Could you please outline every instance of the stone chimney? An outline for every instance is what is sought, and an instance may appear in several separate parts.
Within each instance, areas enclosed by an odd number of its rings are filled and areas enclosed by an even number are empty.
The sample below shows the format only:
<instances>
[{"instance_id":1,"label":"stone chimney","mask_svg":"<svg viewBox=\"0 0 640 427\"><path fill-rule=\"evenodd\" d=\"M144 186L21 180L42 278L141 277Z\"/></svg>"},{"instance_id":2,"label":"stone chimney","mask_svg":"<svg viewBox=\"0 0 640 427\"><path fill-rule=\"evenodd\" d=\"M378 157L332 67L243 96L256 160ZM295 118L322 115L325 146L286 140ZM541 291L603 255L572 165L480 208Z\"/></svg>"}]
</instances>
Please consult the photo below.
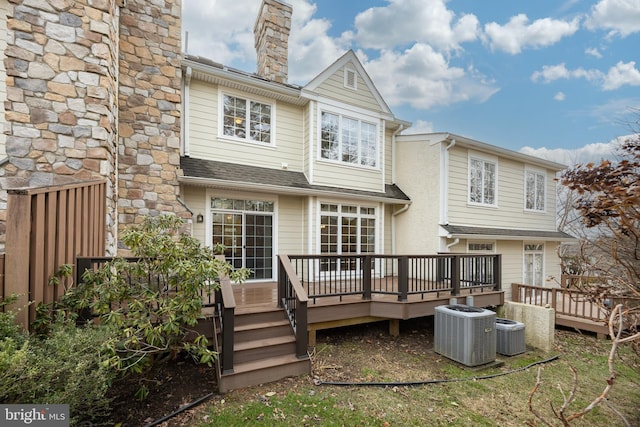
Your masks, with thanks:
<instances>
[{"instance_id":1,"label":"stone chimney","mask_svg":"<svg viewBox=\"0 0 640 427\"><path fill-rule=\"evenodd\" d=\"M257 74L262 77L280 83L287 83L288 77L288 41L291 25L292 6L278 0L263 0L254 28L255 47L257 52Z\"/></svg>"}]
</instances>

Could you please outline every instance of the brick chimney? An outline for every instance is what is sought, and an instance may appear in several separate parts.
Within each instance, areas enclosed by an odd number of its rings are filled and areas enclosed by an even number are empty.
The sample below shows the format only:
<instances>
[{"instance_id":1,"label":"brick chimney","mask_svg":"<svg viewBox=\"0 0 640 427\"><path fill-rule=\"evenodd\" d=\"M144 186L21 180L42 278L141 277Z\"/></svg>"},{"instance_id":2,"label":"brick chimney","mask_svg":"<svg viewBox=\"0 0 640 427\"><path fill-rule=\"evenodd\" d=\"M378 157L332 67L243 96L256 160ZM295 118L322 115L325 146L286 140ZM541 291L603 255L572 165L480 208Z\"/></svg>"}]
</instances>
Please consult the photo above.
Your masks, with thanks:
<instances>
[{"instance_id":1,"label":"brick chimney","mask_svg":"<svg viewBox=\"0 0 640 427\"><path fill-rule=\"evenodd\" d=\"M263 0L254 28L255 47L257 52L257 74L267 79L282 83L287 83L288 77L288 41L291 25L292 8L289 4L276 0Z\"/></svg>"}]
</instances>

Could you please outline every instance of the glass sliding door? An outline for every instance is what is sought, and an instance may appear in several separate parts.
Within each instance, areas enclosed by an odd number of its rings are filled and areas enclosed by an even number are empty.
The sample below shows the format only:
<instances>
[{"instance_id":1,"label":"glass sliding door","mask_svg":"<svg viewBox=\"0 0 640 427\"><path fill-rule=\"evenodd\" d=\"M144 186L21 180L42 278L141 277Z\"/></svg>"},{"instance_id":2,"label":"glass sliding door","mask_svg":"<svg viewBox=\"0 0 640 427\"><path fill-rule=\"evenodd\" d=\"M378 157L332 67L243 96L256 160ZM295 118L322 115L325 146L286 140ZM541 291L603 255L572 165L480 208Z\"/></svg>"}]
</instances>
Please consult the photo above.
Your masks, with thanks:
<instances>
[{"instance_id":1,"label":"glass sliding door","mask_svg":"<svg viewBox=\"0 0 640 427\"><path fill-rule=\"evenodd\" d=\"M273 279L273 202L232 199L213 198L211 202L212 212L212 244L224 244L226 260L231 263L234 268L247 268L252 271L249 279L268 280Z\"/></svg>"}]
</instances>

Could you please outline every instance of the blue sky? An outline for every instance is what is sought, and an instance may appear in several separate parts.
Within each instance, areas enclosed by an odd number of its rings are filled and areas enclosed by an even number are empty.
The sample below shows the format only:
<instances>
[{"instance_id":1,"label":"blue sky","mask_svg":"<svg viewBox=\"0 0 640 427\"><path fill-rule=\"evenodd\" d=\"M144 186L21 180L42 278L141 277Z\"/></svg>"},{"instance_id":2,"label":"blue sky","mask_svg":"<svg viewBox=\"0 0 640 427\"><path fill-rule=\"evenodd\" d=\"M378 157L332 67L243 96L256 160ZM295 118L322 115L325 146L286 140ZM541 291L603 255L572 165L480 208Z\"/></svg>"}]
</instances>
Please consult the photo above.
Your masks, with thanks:
<instances>
[{"instance_id":1,"label":"blue sky","mask_svg":"<svg viewBox=\"0 0 640 427\"><path fill-rule=\"evenodd\" d=\"M289 82L304 85L350 48L357 53L375 84L397 117L414 123L413 132L450 132L506 148L538 155L567 163L609 157L610 141L633 132L630 123L640 120L640 0L541 0L531 1L499 0L288 0L293 7L293 22L289 45ZM252 73L256 70L252 30L261 0L183 0L183 32L188 32L188 52Z\"/></svg>"}]
</instances>

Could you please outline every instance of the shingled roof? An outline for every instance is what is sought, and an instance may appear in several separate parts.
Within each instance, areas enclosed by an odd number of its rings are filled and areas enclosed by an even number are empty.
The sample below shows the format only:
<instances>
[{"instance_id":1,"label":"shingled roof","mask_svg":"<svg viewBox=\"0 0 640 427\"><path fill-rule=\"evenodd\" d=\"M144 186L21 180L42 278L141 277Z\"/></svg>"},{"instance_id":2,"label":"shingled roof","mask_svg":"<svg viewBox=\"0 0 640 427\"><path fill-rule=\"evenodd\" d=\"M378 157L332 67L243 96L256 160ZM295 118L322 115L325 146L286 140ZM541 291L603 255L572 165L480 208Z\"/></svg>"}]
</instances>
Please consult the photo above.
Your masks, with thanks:
<instances>
[{"instance_id":1,"label":"shingled roof","mask_svg":"<svg viewBox=\"0 0 640 427\"><path fill-rule=\"evenodd\" d=\"M310 195L321 195L348 196L366 199L375 199L390 203L410 203L410 198L396 185L385 185L385 192L378 192L357 190L348 188L314 185L310 183L302 172L268 168L187 157L181 157L181 167L184 173L182 181L186 182L215 185L225 184L231 188L270 187L275 191L279 189L291 194Z\"/></svg>"},{"instance_id":2,"label":"shingled roof","mask_svg":"<svg viewBox=\"0 0 640 427\"><path fill-rule=\"evenodd\" d=\"M453 237L474 237L481 238L494 237L515 238L524 239L529 238L538 240L542 238L550 240L561 241L566 241L575 240L574 237L566 233L559 231L531 230L515 229L508 229L466 226L452 225L445 225L441 226Z\"/></svg>"}]
</instances>

